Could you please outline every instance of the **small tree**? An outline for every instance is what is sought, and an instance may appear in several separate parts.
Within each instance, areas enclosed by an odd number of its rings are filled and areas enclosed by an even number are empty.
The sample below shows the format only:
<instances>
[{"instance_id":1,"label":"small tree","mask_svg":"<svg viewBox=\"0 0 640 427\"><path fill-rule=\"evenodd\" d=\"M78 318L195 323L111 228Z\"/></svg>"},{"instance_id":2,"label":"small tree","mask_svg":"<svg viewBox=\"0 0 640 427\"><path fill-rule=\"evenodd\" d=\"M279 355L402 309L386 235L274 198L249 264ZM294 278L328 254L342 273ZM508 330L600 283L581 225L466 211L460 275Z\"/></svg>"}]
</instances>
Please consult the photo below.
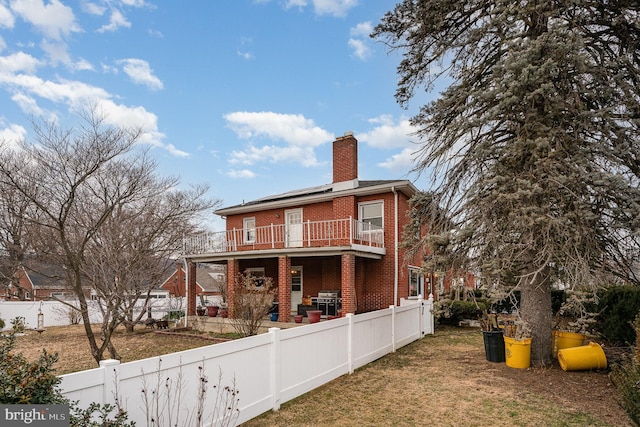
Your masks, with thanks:
<instances>
[{"instance_id":1,"label":"small tree","mask_svg":"<svg viewBox=\"0 0 640 427\"><path fill-rule=\"evenodd\" d=\"M276 292L272 278L263 276L259 277L241 273L234 278L233 307L231 315L234 328L238 333L244 336L249 336L256 335L263 322L265 317L269 312L272 306Z\"/></svg>"},{"instance_id":2,"label":"small tree","mask_svg":"<svg viewBox=\"0 0 640 427\"><path fill-rule=\"evenodd\" d=\"M148 291L165 273L167 259L178 254L182 247L182 236L197 231L195 223L199 215L210 210L218 202L205 198L206 185L182 190L178 178L161 178L156 175L156 162L137 145L144 132L139 128L119 128L109 125L104 116L95 108L84 112L82 123L73 129L64 129L53 123L33 123L35 138L34 143L20 142L17 149L0 146L0 189L11 189L28 202L28 208L15 213L28 225L30 247L40 260L62 269L60 281L77 297L77 304L62 301L81 316L93 358L98 362L107 356L119 360L119 355L110 340L115 329L126 321L131 330L136 321L133 310L138 300L148 298ZM102 313L102 322L99 335L93 331L89 297L85 292L90 286Z\"/></svg>"}]
</instances>

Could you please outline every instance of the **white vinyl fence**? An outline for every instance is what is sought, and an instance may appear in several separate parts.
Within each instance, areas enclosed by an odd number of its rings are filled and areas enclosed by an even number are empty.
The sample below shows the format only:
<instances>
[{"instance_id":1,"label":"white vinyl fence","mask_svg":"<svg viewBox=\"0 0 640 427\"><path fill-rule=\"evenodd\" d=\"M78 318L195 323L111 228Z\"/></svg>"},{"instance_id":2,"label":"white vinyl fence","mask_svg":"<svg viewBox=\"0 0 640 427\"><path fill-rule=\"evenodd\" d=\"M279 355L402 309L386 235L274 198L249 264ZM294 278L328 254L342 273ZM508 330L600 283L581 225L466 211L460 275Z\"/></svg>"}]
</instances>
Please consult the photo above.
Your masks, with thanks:
<instances>
[{"instance_id":1,"label":"white vinyl fence","mask_svg":"<svg viewBox=\"0 0 640 427\"><path fill-rule=\"evenodd\" d=\"M24 320L24 326L28 329L36 329L38 326L37 322L39 312L43 313L44 327L45 329L50 326L63 326L73 324L71 318L73 310L62 302L56 301L20 301L10 302L2 301L0 304L0 316L5 322L4 331L12 328L11 321L17 317L22 317ZM151 315L156 319L160 319L174 311L178 319L184 312L182 298L153 298L148 302L151 309ZM88 301L90 317L92 323L102 323L102 316L100 310L95 301ZM134 314L139 314L142 309L143 301L138 301ZM68 302L78 307L77 301L70 300ZM145 315L142 320L146 319Z\"/></svg>"},{"instance_id":2,"label":"white vinyl fence","mask_svg":"<svg viewBox=\"0 0 640 427\"><path fill-rule=\"evenodd\" d=\"M61 376L61 391L72 401L79 401L80 408L86 408L91 402L115 404L116 397L128 412L130 419L140 426L154 425L192 426L197 412L199 386L204 383L209 391L204 400L202 426L219 425L220 405L215 405L216 393L212 386L220 382L223 394L225 385L237 390L239 415L235 422L239 424L270 410L278 410L281 404L369 363L434 331L434 321L432 312L433 300L431 296L426 302L421 298L414 302L404 301L400 307L391 306L387 309L335 319L288 329L271 328L268 333L213 345L122 364L114 360L103 361L99 368ZM201 381L206 375L208 382Z\"/></svg>"}]
</instances>

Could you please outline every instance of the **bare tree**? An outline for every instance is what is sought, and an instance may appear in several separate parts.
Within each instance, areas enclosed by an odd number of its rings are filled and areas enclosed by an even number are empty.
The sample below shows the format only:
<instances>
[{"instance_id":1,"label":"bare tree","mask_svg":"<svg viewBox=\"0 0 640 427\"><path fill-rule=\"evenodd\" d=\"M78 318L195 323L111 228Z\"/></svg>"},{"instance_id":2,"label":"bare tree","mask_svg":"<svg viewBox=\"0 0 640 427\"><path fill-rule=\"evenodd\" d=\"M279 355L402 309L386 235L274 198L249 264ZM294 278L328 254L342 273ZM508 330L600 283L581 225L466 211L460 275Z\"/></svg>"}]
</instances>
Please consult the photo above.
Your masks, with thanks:
<instances>
[{"instance_id":1,"label":"bare tree","mask_svg":"<svg viewBox=\"0 0 640 427\"><path fill-rule=\"evenodd\" d=\"M257 334L266 316L273 305L276 289L273 285L273 279L269 277L257 277L250 274L240 273L234 278L234 286L231 318L230 320L236 332L244 336L249 336Z\"/></svg>"},{"instance_id":2,"label":"bare tree","mask_svg":"<svg viewBox=\"0 0 640 427\"><path fill-rule=\"evenodd\" d=\"M567 286L587 285L594 289L616 278L638 281L631 260L638 254L640 222L640 84L640 27L638 23L640 8L638 2L560 2L548 0L506 1L402 0L375 29L373 35L402 52L396 100L406 106L420 86L431 89L441 81L451 82L436 100L424 106L412 120L423 140L416 171L431 171L437 187L436 199L454 225L434 239L452 255L449 264L465 265L496 284L511 276L522 294L520 315L532 327L532 364L545 364L551 361L551 286L559 282Z\"/></svg>"},{"instance_id":3,"label":"bare tree","mask_svg":"<svg viewBox=\"0 0 640 427\"><path fill-rule=\"evenodd\" d=\"M28 233L29 229L26 224L26 219L28 212L32 207L30 201L17 189L0 181L0 191L2 195L0 199L0 286L9 294L14 288L18 294L18 299L24 300L26 290L21 287L16 275L24 260L25 256L29 249ZM3 144L0 141L0 162L8 167L19 165L24 168L25 158L19 154L2 148Z\"/></svg>"},{"instance_id":4,"label":"bare tree","mask_svg":"<svg viewBox=\"0 0 640 427\"><path fill-rule=\"evenodd\" d=\"M80 313L93 357L98 362L104 358L105 351L117 359L117 352L111 343L111 333L125 320L129 300L140 295L136 289L145 289L156 276L152 271L157 265L150 261L155 256L163 256L175 249L175 234L191 227L195 214L214 206L214 202L199 199L204 195L205 188L190 192L178 191L176 180L160 180L155 175L156 165L144 151L135 146L142 134L142 129L124 129L107 126L102 116L94 108L82 115L82 125L73 129L62 129L54 123L33 123L35 139L33 144L21 143L19 147L26 160L23 164L0 164L0 183L16 190L29 201L35 214L26 216L28 224L34 231L34 248L39 258L64 268L64 282L78 299L77 309ZM85 290L92 287L99 296L104 318L99 337L92 329L88 300ZM168 249L162 245L171 243ZM179 222L179 230L174 229ZM144 271L138 271L144 265Z\"/></svg>"}]
</instances>

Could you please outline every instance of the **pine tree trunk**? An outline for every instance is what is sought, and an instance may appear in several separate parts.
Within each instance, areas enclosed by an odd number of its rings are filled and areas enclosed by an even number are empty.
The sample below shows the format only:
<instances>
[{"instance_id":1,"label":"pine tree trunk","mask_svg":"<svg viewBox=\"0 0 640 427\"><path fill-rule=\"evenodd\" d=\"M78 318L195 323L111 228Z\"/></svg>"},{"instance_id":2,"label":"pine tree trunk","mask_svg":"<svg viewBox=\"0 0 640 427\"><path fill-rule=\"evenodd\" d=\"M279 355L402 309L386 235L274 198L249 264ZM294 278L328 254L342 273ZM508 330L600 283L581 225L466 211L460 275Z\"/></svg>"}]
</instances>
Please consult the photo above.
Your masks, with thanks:
<instances>
[{"instance_id":1,"label":"pine tree trunk","mask_svg":"<svg viewBox=\"0 0 640 427\"><path fill-rule=\"evenodd\" d=\"M520 312L521 316L528 324L532 329L531 362L531 366L546 366L551 364L552 344L552 317L551 284L546 270L522 281Z\"/></svg>"}]
</instances>

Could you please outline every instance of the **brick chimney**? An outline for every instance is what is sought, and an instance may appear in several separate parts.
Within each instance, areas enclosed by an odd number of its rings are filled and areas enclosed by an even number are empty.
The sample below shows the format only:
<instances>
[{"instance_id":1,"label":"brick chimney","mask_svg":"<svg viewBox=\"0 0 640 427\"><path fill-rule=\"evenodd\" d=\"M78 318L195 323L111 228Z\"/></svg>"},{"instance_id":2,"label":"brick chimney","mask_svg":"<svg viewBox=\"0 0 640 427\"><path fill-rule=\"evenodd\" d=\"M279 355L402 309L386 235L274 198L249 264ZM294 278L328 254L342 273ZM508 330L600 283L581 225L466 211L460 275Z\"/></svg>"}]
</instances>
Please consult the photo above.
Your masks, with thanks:
<instances>
[{"instance_id":1,"label":"brick chimney","mask_svg":"<svg viewBox=\"0 0 640 427\"><path fill-rule=\"evenodd\" d=\"M352 189L358 187L358 170L357 141L352 132L348 131L342 137L338 137L333 143L333 191L338 191Z\"/></svg>"}]
</instances>

